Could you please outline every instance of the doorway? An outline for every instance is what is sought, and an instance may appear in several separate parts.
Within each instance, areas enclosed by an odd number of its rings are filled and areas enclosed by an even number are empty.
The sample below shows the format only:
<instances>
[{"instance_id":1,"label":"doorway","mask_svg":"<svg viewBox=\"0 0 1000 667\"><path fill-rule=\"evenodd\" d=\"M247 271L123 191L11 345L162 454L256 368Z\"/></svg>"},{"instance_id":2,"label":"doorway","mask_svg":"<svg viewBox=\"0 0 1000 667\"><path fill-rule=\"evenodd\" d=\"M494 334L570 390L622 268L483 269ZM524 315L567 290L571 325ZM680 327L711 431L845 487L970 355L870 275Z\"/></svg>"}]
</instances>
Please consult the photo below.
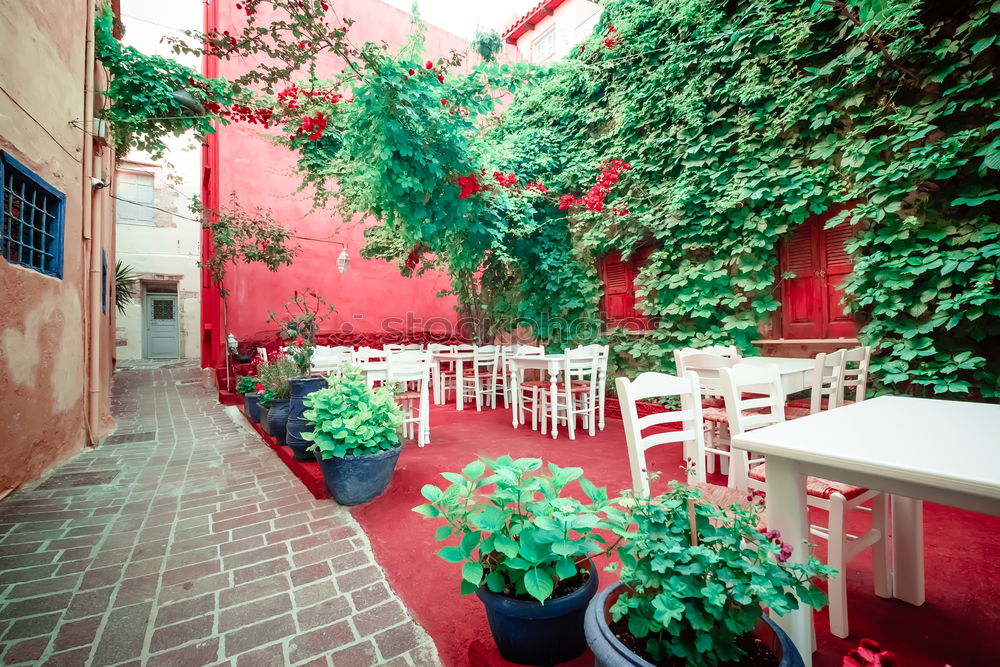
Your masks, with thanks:
<instances>
[{"instance_id":1,"label":"doorway","mask_svg":"<svg viewBox=\"0 0 1000 667\"><path fill-rule=\"evenodd\" d=\"M144 300L145 357L155 359L179 358L179 324L177 294L167 294L147 293Z\"/></svg>"}]
</instances>

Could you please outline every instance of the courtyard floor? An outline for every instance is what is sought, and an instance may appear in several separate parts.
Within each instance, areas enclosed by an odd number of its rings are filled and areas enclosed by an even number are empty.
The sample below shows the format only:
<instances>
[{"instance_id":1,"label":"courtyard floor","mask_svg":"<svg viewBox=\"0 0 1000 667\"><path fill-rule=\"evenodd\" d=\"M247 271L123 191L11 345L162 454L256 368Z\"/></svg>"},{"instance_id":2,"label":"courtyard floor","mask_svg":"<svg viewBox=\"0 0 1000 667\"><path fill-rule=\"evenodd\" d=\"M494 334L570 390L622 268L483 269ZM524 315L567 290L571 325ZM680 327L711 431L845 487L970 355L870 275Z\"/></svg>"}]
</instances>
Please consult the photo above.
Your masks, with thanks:
<instances>
[{"instance_id":1,"label":"courtyard floor","mask_svg":"<svg viewBox=\"0 0 1000 667\"><path fill-rule=\"evenodd\" d=\"M204 389L197 363L174 363L118 370L114 379L116 429L102 446L85 451L46 478L0 502L0 659L4 665L239 665L429 666L440 664L433 644L389 588L383 572L374 561L369 542L348 510L330 501L315 500L233 410L218 404L214 390Z\"/></svg>"}]
</instances>

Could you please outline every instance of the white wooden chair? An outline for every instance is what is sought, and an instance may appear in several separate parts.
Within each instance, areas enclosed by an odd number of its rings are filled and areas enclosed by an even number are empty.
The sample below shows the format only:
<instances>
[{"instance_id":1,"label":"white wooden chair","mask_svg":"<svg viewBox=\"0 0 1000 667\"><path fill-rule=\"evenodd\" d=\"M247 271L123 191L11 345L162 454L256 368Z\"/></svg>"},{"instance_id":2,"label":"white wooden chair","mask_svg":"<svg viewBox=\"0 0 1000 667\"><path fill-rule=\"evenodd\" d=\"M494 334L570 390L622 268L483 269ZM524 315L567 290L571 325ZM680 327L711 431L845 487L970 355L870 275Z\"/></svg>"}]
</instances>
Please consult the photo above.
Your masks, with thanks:
<instances>
[{"instance_id":1,"label":"white wooden chair","mask_svg":"<svg viewBox=\"0 0 1000 667\"><path fill-rule=\"evenodd\" d=\"M692 355L702 355L706 354L730 358L741 358L735 346L713 345L702 348L694 348L688 347L676 349L673 352L675 367L678 376L682 376L685 372L685 365L684 361L685 357ZM703 407L723 407L723 401L721 395L716 396L703 396Z\"/></svg>"},{"instance_id":2,"label":"white wooden chair","mask_svg":"<svg viewBox=\"0 0 1000 667\"><path fill-rule=\"evenodd\" d=\"M724 474L728 474L729 457L728 452L728 443L729 439L728 426L729 421L722 396L720 370L737 364L742 358L737 354L726 356L718 354L689 349L675 352L675 361L678 365L678 373L685 375L691 371L697 375L703 399L702 407L706 430L706 450L708 454L705 466L708 473L714 473L716 456L720 457L720 465Z\"/></svg>"},{"instance_id":3,"label":"white wooden chair","mask_svg":"<svg viewBox=\"0 0 1000 667\"><path fill-rule=\"evenodd\" d=\"M485 398L491 407L495 407L495 393L490 396L489 389L493 380L495 369L498 362L499 347L491 345L476 347L473 351L474 359L463 368L463 377L457 378L459 395L458 399L464 403L467 398L475 401L477 411L481 411Z\"/></svg>"},{"instance_id":4,"label":"white wooden chair","mask_svg":"<svg viewBox=\"0 0 1000 667\"><path fill-rule=\"evenodd\" d=\"M310 364L312 373L321 373L326 374L335 373L339 373L345 364L352 362L352 357L350 353L346 352L342 349L323 346L318 346L314 349Z\"/></svg>"},{"instance_id":5,"label":"white wooden chair","mask_svg":"<svg viewBox=\"0 0 1000 667\"><path fill-rule=\"evenodd\" d=\"M387 361L386 382L399 382L402 390L394 396L404 412L403 429L404 437L412 438L416 435L419 447L425 446L429 441L429 389L431 365L430 353L422 350L403 350L389 355Z\"/></svg>"},{"instance_id":6,"label":"white wooden chair","mask_svg":"<svg viewBox=\"0 0 1000 667\"><path fill-rule=\"evenodd\" d=\"M684 461L693 472L695 482L705 482L704 453L704 427L701 415L701 395L696 374L689 373L681 377L655 372L646 372L631 380L625 377L619 377L615 379L625 432L634 495L638 497L649 497L649 472L646 466L645 452L653 447L669 444L682 444ZM635 403L652 397L661 398L674 398L680 400L680 409L661 412L639 417ZM679 430L663 430L674 425L679 425ZM643 431L660 427L645 435Z\"/></svg>"},{"instance_id":7,"label":"white wooden chair","mask_svg":"<svg viewBox=\"0 0 1000 667\"><path fill-rule=\"evenodd\" d=\"M598 423L598 427L601 431L605 429L605 402L607 383L607 375L610 346L599 344L591 344L573 349L579 350L586 349L593 351L597 359L598 369L599 375L597 379L597 403L599 416Z\"/></svg>"},{"instance_id":8,"label":"white wooden chair","mask_svg":"<svg viewBox=\"0 0 1000 667\"><path fill-rule=\"evenodd\" d=\"M388 354L399 351L403 350L404 346L401 344L391 344L387 343L382 345L382 349Z\"/></svg>"},{"instance_id":9,"label":"white wooden chair","mask_svg":"<svg viewBox=\"0 0 1000 667\"><path fill-rule=\"evenodd\" d=\"M474 352L477 348L477 346L472 344L457 344L453 347L455 352Z\"/></svg>"},{"instance_id":10,"label":"white wooden chair","mask_svg":"<svg viewBox=\"0 0 1000 667\"><path fill-rule=\"evenodd\" d=\"M839 384L842 374L843 360L845 351L841 349L831 353L820 353L815 356L812 377L812 384L808 401L803 399L787 402L785 410L785 419L793 419L808 415L817 413L823 410L839 407Z\"/></svg>"},{"instance_id":11,"label":"white wooden chair","mask_svg":"<svg viewBox=\"0 0 1000 667\"><path fill-rule=\"evenodd\" d=\"M425 345L418 343L412 343L410 344L405 344L401 346L401 349L410 351L413 350L425 350Z\"/></svg>"},{"instance_id":12,"label":"white wooden chair","mask_svg":"<svg viewBox=\"0 0 1000 667\"><path fill-rule=\"evenodd\" d=\"M524 416L524 409L530 406L532 418L532 429L537 431L542 386L549 383L538 380L527 380L525 369L514 369L510 367L509 356L540 356L545 354L545 347L522 344L512 346L512 351L508 353L507 358L502 361L504 375L509 378L512 373L517 372L517 384L519 396L515 397L513 409L517 411L516 418L519 424L525 423Z\"/></svg>"},{"instance_id":13,"label":"white wooden chair","mask_svg":"<svg viewBox=\"0 0 1000 667\"><path fill-rule=\"evenodd\" d=\"M575 439L577 417L582 418L583 426L588 429L589 435L594 436L597 417L597 382L600 375L597 354L589 347L565 351L561 369L562 380L556 384L556 395L552 396L551 384L543 382L541 389L541 416L542 434L546 433L548 424L553 415L557 423L561 421L565 421L569 439Z\"/></svg>"},{"instance_id":14,"label":"white wooden chair","mask_svg":"<svg viewBox=\"0 0 1000 667\"><path fill-rule=\"evenodd\" d=\"M373 361L385 360L387 356L387 352L383 350L369 347L361 347L353 352L353 357L354 363L358 364Z\"/></svg>"},{"instance_id":15,"label":"white wooden chair","mask_svg":"<svg viewBox=\"0 0 1000 667\"><path fill-rule=\"evenodd\" d=\"M865 400L868 378L871 353L871 347L863 346L844 351L842 367L837 392L837 406ZM851 389L851 400L847 400L845 389Z\"/></svg>"},{"instance_id":16,"label":"white wooden chair","mask_svg":"<svg viewBox=\"0 0 1000 667\"><path fill-rule=\"evenodd\" d=\"M828 515L828 526L810 526L810 533L816 537L828 540L828 564L839 572L829 580L830 628L834 635L843 638L849 635L846 594L846 566L852 558L869 546L873 546L873 570L876 595L891 597L888 539L888 497L879 491L809 476L806 482L808 505L826 511ZM783 391L779 371L776 365L741 364L721 370L723 393L730 418L730 434L735 436L745 432L785 421ZM751 459L745 450L735 450L730 469L730 479L738 489L754 488L766 492L766 470L764 459ZM858 536L847 533L846 514L855 510L872 513L872 529ZM870 500L871 509L862 505ZM791 545L796 549L804 545Z\"/></svg>"},{"instance_id":17,"label":"white wooden chair","mask_svg":"<svg viewBox=\"0 0 1000 667\"><path fill-rule=\"evenodd\" d=\"M436 386L435 401L437 402L446 400L449 392L454 391L456 387L454 363L450 361L438 361L436 368L437 375L435 379ZM455 345L451 344L431 343L426 346L427 352L431 354L442 352L447 353L455 351Z\"/></svg>"},{"instance_id":18,"label":"white wooden chair","mask_svg":"<svg viewBox=\"0 0 1000 667\"><path fill-rule=\"evenodd\" d=\"M268 363L268 355L267 351L265 347L257 347L257 355L261 363Z\"/></svg>"}]
</instances>

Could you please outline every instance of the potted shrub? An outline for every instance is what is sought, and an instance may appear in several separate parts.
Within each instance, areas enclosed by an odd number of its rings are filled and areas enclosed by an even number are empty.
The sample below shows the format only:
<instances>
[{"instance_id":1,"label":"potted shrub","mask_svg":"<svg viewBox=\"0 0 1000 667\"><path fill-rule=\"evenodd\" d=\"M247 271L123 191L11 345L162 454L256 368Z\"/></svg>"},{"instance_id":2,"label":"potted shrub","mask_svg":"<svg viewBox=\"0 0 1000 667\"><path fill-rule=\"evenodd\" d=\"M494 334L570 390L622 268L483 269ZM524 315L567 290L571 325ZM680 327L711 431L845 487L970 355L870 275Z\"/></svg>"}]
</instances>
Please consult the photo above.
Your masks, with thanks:
<instances>
[{"instance_id":1,"label":"potted shrub","mask_svg":"<svg viewBox=\"0 0 1000 667\"><path fill-rule=\"evenodd\" d=\"M758 528L759 505L721 507L700 500L700 491L673 481L671 491L657 498L631 501L631 513L613 529L622 541L616 550L621 564L620 582L603 591L589 605L585 624L587 639L599 665L684 666L710 666L722 664L799 666L803 663L793 644L762 610L781 615L795 609L802 602L818 608L827 602L824 594L813 582L814 577L827 577L834 571L811 556L802 564L789 562L793 547L782 543L776 531L761 532ZM754 661L759 655L771 661Z\"/></svg>"},{"instance_id":2,"label":"potted shrub","mask_svg":"<svg viewBox=\"0 0 1000 667\"><path fill-rule=\"evenodd\" d=\"M256 423L260 421L259 407L258 402L258 394L255 388L257 384L257 378L250 376L241 376L238 380L235 390L237 394L242 395L244 400L244 409L246 414L250 420Z\"/></svg>"},{"instance_id":3,"label":"potted shrub","mask_svg":"<svg viewBox=\"0 0 1000 667\"><path fill-rule=\"evenodd\" d=\"M289 398L289 410L286 432L286 443L292 448L295 460L306 461L315 460L308 450L311 441L303 436L311 428L303 416L305 409L304 398L326 385L324 377L310 376L312 357L321 322L334 310L319 294L311 289L301 293L295 290L292 300L284 305L286 316L281 320L274 312L269 313L268 321L279 324L278 336L286 342L288 357L295 363L296 371L288 377L290 393Z\"/></svg>"},{"instance_id":4,"label":"potted shrub","mask_svg":"<svg viewBox=\"0 0 1000 667\"><path fill-rule=\"evenodd\" d=\"M296 372L296 367L293 361L284 357L277 357L273 361L259 366L258 371L258 376L265 387L265 393L260 397L269 403L267 431L275 438L277 445L285 445L288 414L289 415L290 389L287 377Z\"/></svg>"},{"instance_id":5,"label":"potted shrub","mask_svg":"<svg viewBox=\"0 0 1000 667\"><path fill-rule=\"evenodd\" d=\"M319 461L327 485L334 499L342 505L357 505L371 500L383 492L390 480L401 452L400 430L404 415L395 400L393 388L386 386L371 388L367 384L359 368L347 365L341 377L331 377L327 388L315 391L306 398L304 418L311 428L301 436L313 444L309 447Z\"/></svg>"},{"instance_id":6,"label":"potted shrub","mask_svg":"<svg viewBox=\"0 0 1000 667\"><path fill-rule=\"evenodd\" d=\"M273 395L263 384L259 383L254 387L258 394L258 404L260 417L259 424L264 432L270 435L268 424L270 406L273 399Z\"/></svg>"},{"instance_id":7,"label":"potted shrub","mask_svg":"<svg viewBox=\"0 0 1000 667\"><path fill-rule=\"evenodd\" d=\"M444 489L428 484L420 490L429 503L413 508L416 512L445 523L437 529L437 540L460 538L459 544L442 548L438 555L448 562L462 563L461 594L476 593L484 605L491 631L502 658L512 662L533 665L552 665L570 660L581 654L586 646L582 623L586 607L597 591L599 578L590 556L605 551L603 537L594 530L605 526L605 514L622 514L608 500L606 491L583 478L581 468L561 468L549 463L549 474L532 474L542 466L541 459L502 457L496 460L481 459L468 464L460 473L441 473L452 484ZM587 504L571 496L568 491L575 481L590 500Z\"/></svg>"}]
</instances>

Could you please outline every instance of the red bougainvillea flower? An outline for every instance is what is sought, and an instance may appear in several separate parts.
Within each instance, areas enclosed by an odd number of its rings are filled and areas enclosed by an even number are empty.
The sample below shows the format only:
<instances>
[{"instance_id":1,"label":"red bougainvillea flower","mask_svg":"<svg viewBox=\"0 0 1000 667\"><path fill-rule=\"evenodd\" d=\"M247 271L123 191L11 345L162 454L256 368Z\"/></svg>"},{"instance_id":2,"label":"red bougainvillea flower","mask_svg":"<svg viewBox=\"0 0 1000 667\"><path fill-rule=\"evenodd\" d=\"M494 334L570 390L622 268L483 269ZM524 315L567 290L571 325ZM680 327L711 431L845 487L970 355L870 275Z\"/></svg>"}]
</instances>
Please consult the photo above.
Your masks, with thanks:
<instances>
[{"instance_id":1,"label":"red bougainvillea flower","mask_svg":"<svg viewBox=\"0 0 1000 667\"><path fill-rule=\"evenodd\" d=\"M409 73L410 76L412 76L416 73L414 69L409 69L408 73Z\"/></svg>"},{"instance_id":2,"label":"red bougainvillea flower","mask_svg":"<svg viewBox=\"0 0 1000 667\"><path fill-rule=\"evenodd\" d=\"M442 106L446 106L448 104L448 100L444 98L442 98L441 101Z\"/></svg>"},{"instance_id":3,"label":"red bougainvillea flower","mask_svg":"<svg viewBox=\"0 0 1000 667\"><path fill-rule=\"evenodd\" d=\"M254 387L257 392L264 392L265 388L263 384L257 383Z\"/></svg>"},{"instance_id":4,"label":"red bougainvillea flower","mask_svg":"<svg viewBox=\"0 0 1000 667\"><path fill-rule=\"evenodd\" d=\"M432 61L428 60L425 65L425 67L428 71L429 70L433 69L434 66Z\"/></svg>"},{"instance_id":5,"label":"red bougainvillea flower","mask_svg":"<svg viewBox=\"0 0 1000 667\"><path fill-rule=\"evenodd\" d=\"M444 74L439 74L437 78L438 78L439 82L443 84L444 82Z\"/></svg>"},{"instance_id":6,"label":"red bougainvillea flower","mask_svg":"<svg viewBox=\"0 0 1000 667\"><path fill-rule=\"evenodd\" d=\"M603 46L608 49L612 49L620 43L621 39L613 25L608 25L606 35L602 42Z\"/></svg>"},{"instance_id":7,"label":"red bougainvillea flower","mask_svg":"<svg viewBox=\"0 0 1000 667\"><path fill-rule=\"evenodd\" d=\"M314 298L318 296L316 291L311 289L307 292L309 296Z\"/></svg>"},{"instance_id":8,"label":"red bougainvillea flower","mask_svg":"<svg viewBox=\"0 0 1000 667\"><path fill-rule=\"evenodd\" d=\"M478 192L484 189L482 184L478 181L478 174L472 173L467 176L459 176L455 179L460 189L459 199L465 199Z\"/></svg>"},{"instance_id":9,"label":"red bougainvillea flower","mask_svg":"<svg viewBox=\"0 0 1000 667\"><path fill-rule=\"evenodd\" d=\"M565 194L560 197L558 207L559 210L564 210L569 208L579 201L571 194Z\"/></svg>"},{"instance_id":10,"label":"red bougainvillea flower","mask_svg":"<svg viewBox=\"0 0 1000 667\"><path fill-rule=\"evenodd\" d=\"M296 337L295 342L296 346L302 346L305 342L303 338L301 337Z\"/></svg>"},{"instance_id":11,"label":"red bougainvillea flower","mask_svg":"<svg viewBox=\"0 0 1000 667\"><path fill-rule=\"evenodd\" d=\"M513 187L517 185L518 179L514 173L504 174L500 172L494 172L493 175L494 180L500 185L506 187Z\"/></svg>"},{"instance_id":12,"label":"red bougainvillea flower","mask_svg":"<svg viewBox=\"0 0 1000 667\"><path fill-rule=\"evenodd\" d=\"M539 193L544 193L549 190L540 182L536 181L530 181L524 186L524 190L527 191L533 190Z\"/></svg>"}]
</instances>

